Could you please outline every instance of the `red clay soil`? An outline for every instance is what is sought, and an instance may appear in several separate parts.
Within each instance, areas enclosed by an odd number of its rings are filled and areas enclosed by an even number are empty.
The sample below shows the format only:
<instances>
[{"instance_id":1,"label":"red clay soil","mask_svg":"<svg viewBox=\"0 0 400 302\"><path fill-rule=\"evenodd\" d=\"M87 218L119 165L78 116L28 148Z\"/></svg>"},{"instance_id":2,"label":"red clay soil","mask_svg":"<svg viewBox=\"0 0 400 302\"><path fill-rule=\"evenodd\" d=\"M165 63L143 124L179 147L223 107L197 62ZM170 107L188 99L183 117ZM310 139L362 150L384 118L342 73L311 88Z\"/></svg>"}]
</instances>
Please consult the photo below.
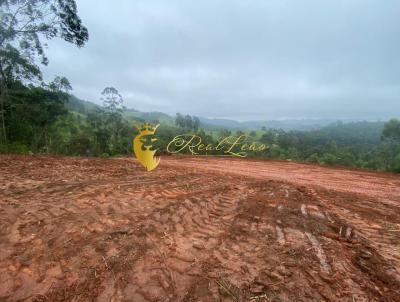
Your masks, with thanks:
<instances>
[{"instance_id":1,"label":"red clay soil","mask_svg":"<svg viewBox=\"0 0 400 302\"><path fill-rule=\"evenodd\" d=\"M390 174L285 162L205 157L163 157L157 170L146 172L133 158L103 159L39 156L4 156L0 157L0 301L292 301L400 301L400 176Z\"/></svg>"}]
</instances>

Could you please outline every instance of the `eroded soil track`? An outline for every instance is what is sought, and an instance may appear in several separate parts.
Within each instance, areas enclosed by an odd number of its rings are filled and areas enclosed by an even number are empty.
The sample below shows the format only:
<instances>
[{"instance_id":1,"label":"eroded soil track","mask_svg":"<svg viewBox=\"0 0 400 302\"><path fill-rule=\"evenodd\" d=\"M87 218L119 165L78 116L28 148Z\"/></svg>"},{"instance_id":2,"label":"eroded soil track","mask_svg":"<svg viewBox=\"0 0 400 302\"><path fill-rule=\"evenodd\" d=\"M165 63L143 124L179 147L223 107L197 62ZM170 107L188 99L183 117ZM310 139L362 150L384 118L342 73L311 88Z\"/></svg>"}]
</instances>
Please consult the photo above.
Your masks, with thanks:
<instances>
[{"instance_id":1,"label":"eroded soil track","mask_svg":"<svg viewBox=\"0 0 400 302\"><path fill-rule=\"evenodd\" d=\"M55 157L0 156L0 301L400 301L400 177L395 175L281 162L211 158L162 158L159 168L147 173L132 159L94 159Z\"/></svg>"}]
</instances>

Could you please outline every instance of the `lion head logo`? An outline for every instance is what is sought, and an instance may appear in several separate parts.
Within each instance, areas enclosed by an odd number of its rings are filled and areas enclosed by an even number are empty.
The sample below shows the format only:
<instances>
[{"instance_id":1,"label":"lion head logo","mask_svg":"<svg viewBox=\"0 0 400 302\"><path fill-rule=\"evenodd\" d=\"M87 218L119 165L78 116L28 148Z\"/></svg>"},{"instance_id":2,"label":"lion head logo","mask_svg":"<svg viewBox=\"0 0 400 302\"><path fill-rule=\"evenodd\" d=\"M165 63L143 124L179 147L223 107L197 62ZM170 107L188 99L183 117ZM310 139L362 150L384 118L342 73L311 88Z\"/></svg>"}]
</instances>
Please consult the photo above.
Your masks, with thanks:
<instances>
[{"instance_id":1,"label":"lion head logo","mask_svg":"<svg viewBox=\"0 0 400 302\"><path fill-rule=\"evenodd\" d=\"M139 133L133 140L133 150L138 161L145 167L147 171L151 171L157 167L160 161L160 158L155 158L155 154L158 149L152 150L153 142L157 141L157 138L154 137L154 133L159 126L159 124L153 127L148 123L146 122L140 127L135 126Z\"/></svg>"}]
</instances>

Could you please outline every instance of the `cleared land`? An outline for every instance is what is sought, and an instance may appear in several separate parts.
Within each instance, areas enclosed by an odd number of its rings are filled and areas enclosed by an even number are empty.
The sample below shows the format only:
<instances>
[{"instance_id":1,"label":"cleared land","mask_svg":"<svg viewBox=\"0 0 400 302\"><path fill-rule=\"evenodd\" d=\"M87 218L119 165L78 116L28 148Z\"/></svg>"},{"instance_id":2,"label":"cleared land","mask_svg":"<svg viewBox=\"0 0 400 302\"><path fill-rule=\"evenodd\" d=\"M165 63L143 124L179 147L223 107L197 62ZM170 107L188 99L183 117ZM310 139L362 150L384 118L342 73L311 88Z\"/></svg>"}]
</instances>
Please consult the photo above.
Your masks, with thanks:
<instances>
[{"instance_id":1,"label":"cleared land","mask_svg":"<svg viewBox=\"0 0 400 302\"><path fill-rule=\"evenodd\" d=\"M159 168L148 173L132 158L103 159L33 156L4 156L0 157L0 301L353 301L400 301L400 177L395 175L284 162L203 157L163 157Z\"/></svg>"}]
</instances>

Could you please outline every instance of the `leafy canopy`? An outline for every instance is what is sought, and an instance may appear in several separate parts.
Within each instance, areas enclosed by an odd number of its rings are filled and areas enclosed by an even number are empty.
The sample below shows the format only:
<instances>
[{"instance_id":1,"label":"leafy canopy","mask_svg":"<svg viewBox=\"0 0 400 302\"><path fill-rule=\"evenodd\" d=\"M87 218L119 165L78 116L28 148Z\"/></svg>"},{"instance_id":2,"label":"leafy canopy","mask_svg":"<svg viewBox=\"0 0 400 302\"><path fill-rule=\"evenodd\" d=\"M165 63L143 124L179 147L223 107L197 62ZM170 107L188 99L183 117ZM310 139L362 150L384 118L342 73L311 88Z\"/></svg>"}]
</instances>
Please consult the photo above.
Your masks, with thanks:
<instances>
[{"instance_id":1,"label":"leafy canopy","mask_svg":"<svg viewBox=\"0 0 400 302\"><path fill-rule=\"evenodd\" d=\"M385 140L390 140L400 142L400 120L398 119L392 119L386 123L385 124L382 134L382 139Z\"/></svg>"},{"instance_id":2,"label":"leafy canopy","mask_svg":"<svg viewBox=\"0 0 400 302\"><path fill-rule=\"evenodd\" d=\"M16 80L37 78L41 79L41 75L39 67L35 63L36 59L40 59L41 63L47 65L48 60L44 52L44 48L41 38L50 39L58 37L79 47L83 46L88 39L88 31L77 14L77 7L74 0L0 0L0 79L3 83L12 77Z\"/></svg>"}]
</instances>

